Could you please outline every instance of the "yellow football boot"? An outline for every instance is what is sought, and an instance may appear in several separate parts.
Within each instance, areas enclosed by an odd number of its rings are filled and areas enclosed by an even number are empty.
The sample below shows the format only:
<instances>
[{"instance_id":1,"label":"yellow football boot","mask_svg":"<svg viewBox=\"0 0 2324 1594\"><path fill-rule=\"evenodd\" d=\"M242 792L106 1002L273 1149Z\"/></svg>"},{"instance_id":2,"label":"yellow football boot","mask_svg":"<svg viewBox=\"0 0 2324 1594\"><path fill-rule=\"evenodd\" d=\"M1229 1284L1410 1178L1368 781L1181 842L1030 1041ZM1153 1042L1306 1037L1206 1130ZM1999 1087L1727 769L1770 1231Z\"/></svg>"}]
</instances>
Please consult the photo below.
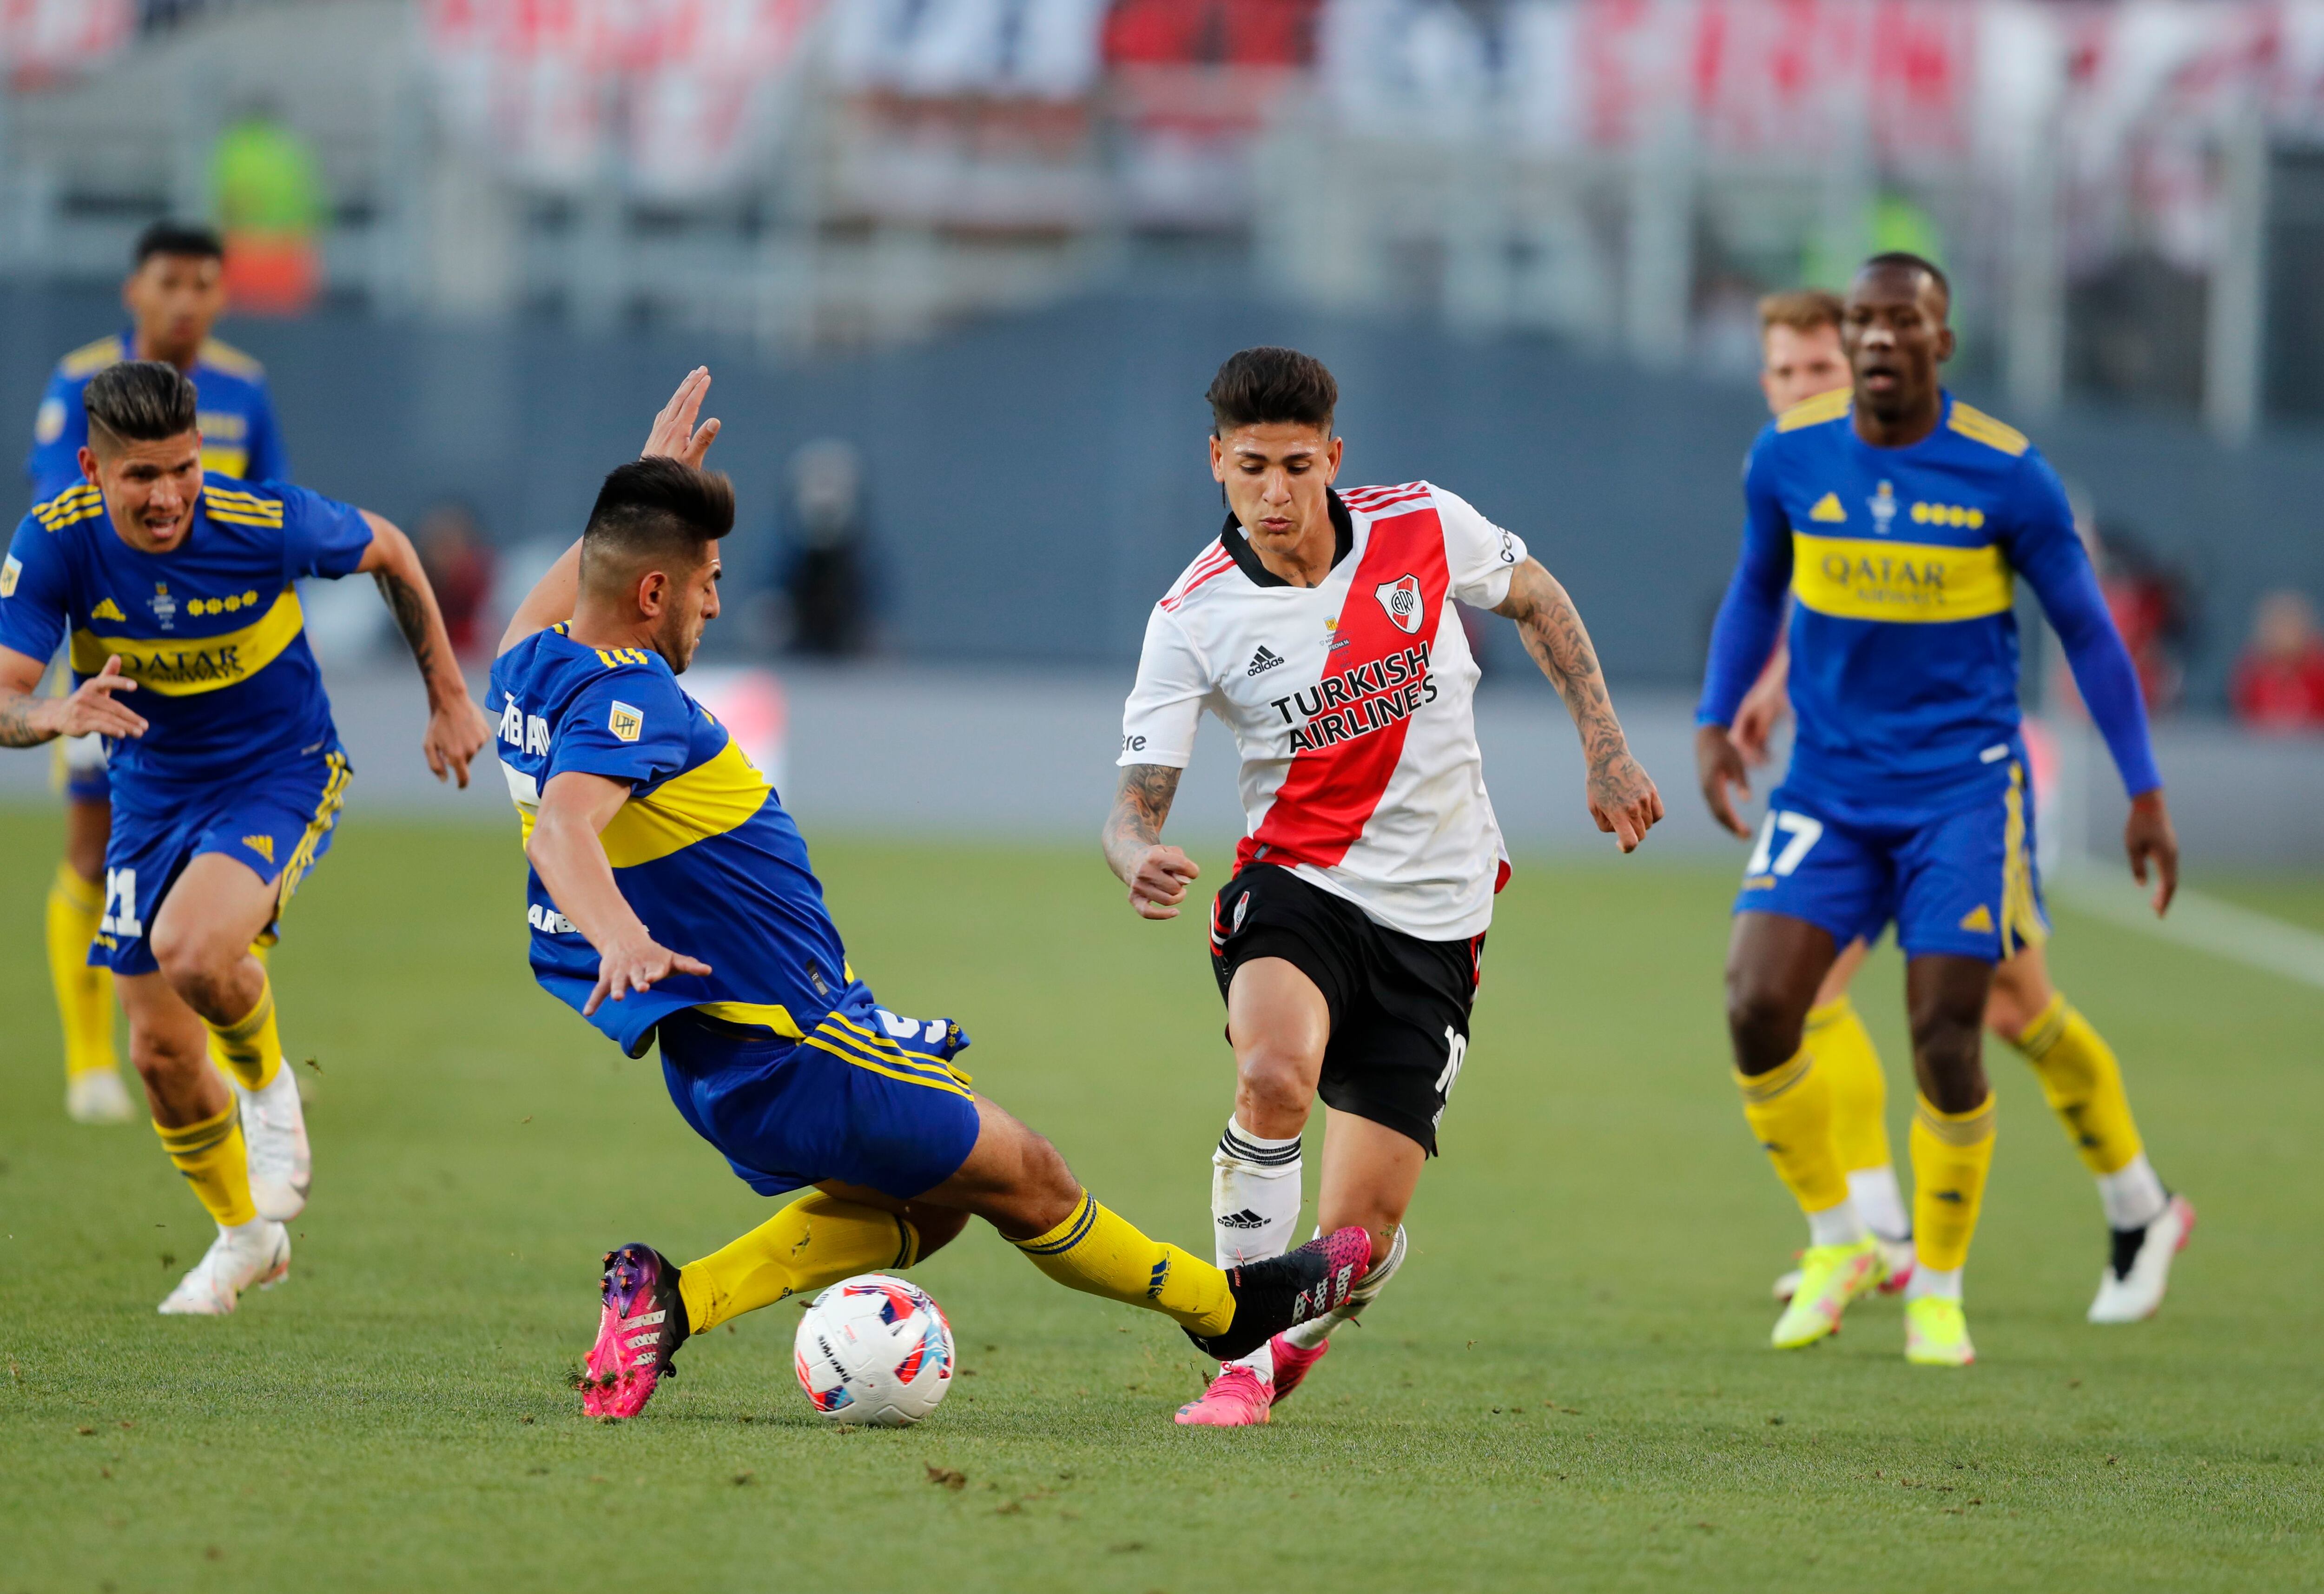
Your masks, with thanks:
<instances>
[{"instance_id":1,"label":"yellow football boot","mask_svg":"<svg viewBox=\"0 0 2324 1594\"><path fill-rule=\"evenodd\" d=\"M1959 1301L1935 1296L1926 1296L1907 1302L1905 1312L1906 1337L1905 1358L1916 1366L1964 1367L1975 1362L1976 1354L1966 1326L1962 1306Z\"/></svg>"},{"instance_id":2,"label":"yellow football boot","mask_svg":"<svg viewBox=\"0 0 2324 1594\"><path fill-rule=\"evenodd\" d=\"M1802 1254L1799 1284L1770 1337L1773 1348L1788 1350L1809 1346L1838 1331L1843 1312L1853 1300L1877 1288L1886 1271L1877 1241L1869 1237L1857 1243L1812 1247Z\"/></svg>"}]
</instances>

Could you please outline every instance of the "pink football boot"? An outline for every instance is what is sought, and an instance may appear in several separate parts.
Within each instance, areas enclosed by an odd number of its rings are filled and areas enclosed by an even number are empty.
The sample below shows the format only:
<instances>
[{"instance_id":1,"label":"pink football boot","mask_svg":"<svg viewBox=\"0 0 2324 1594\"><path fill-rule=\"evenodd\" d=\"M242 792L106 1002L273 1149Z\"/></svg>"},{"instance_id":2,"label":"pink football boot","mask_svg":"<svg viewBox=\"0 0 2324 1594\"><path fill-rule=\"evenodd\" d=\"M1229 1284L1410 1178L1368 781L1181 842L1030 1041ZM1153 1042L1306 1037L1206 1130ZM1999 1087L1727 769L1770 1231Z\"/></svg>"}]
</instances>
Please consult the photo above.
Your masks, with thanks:
<instances>
[{"instance_id":1,"label":"pink football boot","mask_svg":"<svg viewBox=\"0 0 2324 1594\"><path fill-rule=\"evenodd\" d=\"M605 1254L600 1330L576 1387L582 1391L585 1415L606 1419L626 1419L641 1414L664 1376L675 1377L673 1356L691 1332L678 1284L678 1267L648 1245L632 1243Z\"/></svg>"},{"instance_id":2,"label":"pink football boot","mask_svg":"<svg viewBox=\"0 0 2324 1594\"><path fill-rule=\"evenodd\" d=\"M1269 1421L1270 1389L1251 1368L1239 1363L1224 1366L1200 1398L1180 1408L1174 1418L1178 1424L1229 1427L1264 1424Z\"/></svg>"},{"instance_id":3,"label":"pink football boot","mask_svg":"<svg viewBox=\"0 0 2324 1594\"><path fill-rule=\"evenodd\" d=\"M1272 1398L1278 1403L1293 1393L1314 1366L1328 1352L1331 1341L1327 1339L1310 1350L1299 1349L1284 1337L1278 1335L1271 1344L1276 1377Z\"/></svg>"}]
</instances>

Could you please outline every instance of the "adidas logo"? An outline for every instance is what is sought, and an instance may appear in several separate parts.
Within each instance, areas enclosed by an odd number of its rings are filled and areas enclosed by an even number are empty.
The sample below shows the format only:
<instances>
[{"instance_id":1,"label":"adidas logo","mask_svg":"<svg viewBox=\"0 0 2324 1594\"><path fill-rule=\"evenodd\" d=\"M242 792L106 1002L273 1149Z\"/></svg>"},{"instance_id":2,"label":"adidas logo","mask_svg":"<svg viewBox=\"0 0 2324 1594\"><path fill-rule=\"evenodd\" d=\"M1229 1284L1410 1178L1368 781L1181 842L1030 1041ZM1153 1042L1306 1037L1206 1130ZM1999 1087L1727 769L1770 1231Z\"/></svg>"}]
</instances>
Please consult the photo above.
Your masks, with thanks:
<instances>
[{"instance_id":1,"label":"adidas logo","mask_svg":"<svg viewBox=\"0 0 2324 1594\"><path fill-rule=\"evenodd\" d=\"M1281 656L1275 653L1267 646L1261 645L1255 654L1247 670L1247 677L1253 677L1285 662Z\"/></svg>"},{"instance_id":2,"label":"adidas logo","mask_svg":"<svg viewBox=\"0 0 2324 1594\"><path fill-rule=\"evenodd\" d=\"M1255 1230L1265 1227L1266 1220L1253 1210L1245 1209L1233 1214L1214 1218L1214 1223L1222 1228L1244 1230Z\"/></svg>"}]
</instances>

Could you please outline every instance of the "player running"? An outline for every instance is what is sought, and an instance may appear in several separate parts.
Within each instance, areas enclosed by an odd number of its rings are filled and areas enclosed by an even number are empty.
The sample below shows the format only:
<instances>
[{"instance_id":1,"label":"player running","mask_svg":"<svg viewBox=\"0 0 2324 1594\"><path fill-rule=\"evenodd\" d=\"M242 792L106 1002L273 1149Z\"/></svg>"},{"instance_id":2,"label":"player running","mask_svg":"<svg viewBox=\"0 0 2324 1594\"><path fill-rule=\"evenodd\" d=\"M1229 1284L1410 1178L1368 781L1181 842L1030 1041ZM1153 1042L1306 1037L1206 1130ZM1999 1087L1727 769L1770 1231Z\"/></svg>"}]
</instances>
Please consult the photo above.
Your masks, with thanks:
<instances>
[{"instance_id":1,"label":"player running","mask_svg":"<svg viewBox=\"0 0 2324 1594\"><path fill-rule=\"evenodd\" d=\"M248 481L287 481L289 474L262 368L255 359L208 336L225 304L222 245L210 229L161 221L141 233L122 294L132 325L66 355L51 375L36 416L33 447L26 464L34 502L45 502L82 480L78 454L88 439L81 392L96 373L123 360L160 360L174 365L197 384L205 470ZM136 1114L117 1070L113 1044L114 989L110 972L89 964L88 953L103 911L102 871L112 813L101 739L92 733L57 742L67 800L65 855L50 892L47 908L47 950L65 1044L68 1116L83 1123L127 1122Z\"/></svg>"},{"instance_id":2,"label":"player running","mask_svg":"<svg viewBox=\"0 0 2324 1594\"><path fill-rule=\"evenodd\" d=\"M2162 1304L2172 1259L2194 1226L2192 1203L2166 1191L2146 1156L2112 1048L2049 981L2044 948L2047 926L2036 920L2015 952L1997 964L1986 1013L1986 1027L2026 1057L2070 1141L2095 1176L2110 1235L2109 1257L2088 1316L2093 1323L2125 1323L2150 1318ZM1886 1089L1880 1058L1849 998L1849 987L1869 950L1860 936L1845 946L1827 974L1806 1019L1804 1041L1830 1094L1832 1137L1854 1204L1883 1253L1882 1294L1902 1292L1912 1272L1911 1218L1901 1195L1885 1123ZM1809 290L1763 299L1763 389L1775 416L1824 392L1851 385L1840 338L1841 302L1832 294ZM1766 669L1738 711L1729 733L1749 764L1766 763L1770 738L1787 713L1788 650L1780 639ZM1797 1291L1796 1268L1776 1280L1776 1299L1787 1303ZM2032 834L2034 793L2026 791L2028 834Z\"/></svg>"},{"instance_id":3,"label":"player running","mask_svg":"<svg viewBox=\"0 0 2324 1594\"><path fill-rule=\"evenodd\" d=\"M695 424L710 377L697 368L657 418L644 456L607 476L583 536L521 605L491 677L499 749L525 835L532 968L542 984L634 1056L659 1040L667 1085L681 1115L761 1194L815 1188L722 1250L681 1267L641 1242L605 1253L600 1331L580 1385L589 1415L629 1418L642 1410L687 1338L748 1312L869 1269L909 1267L957 1236L970 1214L984 1217L1043 1272L1062 1285L1169 1315L1206 1352L1237 1356L1297 1322L1342 1306L1370 1259L1370 1238L1351 1227L1277 1260L1224 1271L1146 1235L1093 1199L1048 1142L974 1092L953 1060L968 1038L952 1021L907 1019L880 1006L851 965L792 818L726 731L678 686L718 604L719 542L733 523L732 486L699 467L719 423Z\"/></svg>"},{"instance_id":4,"label":"player running","mask_svg":"<svg viewBox=\"0 0 2324 1594\"><path fill-rule=\"evenodd\" d=\"M107 739L114 806L102 913L88 961L113 972L130 1022L130 1046L163 1147L219 1228L217 1241L160 1306L163 1313L231 1313L243 1289L282 1278L290 1262L286 1221L303 1209L312 1172L296 1081L283 1064L272 990L253 943L272 944L281 909L329 843L350 774L305 631L296 581L372 573L420 663L432 707L423 748L433 770L460 779L489 733L458 672L432 594L411 543L383 518L281 483L249 487L205 471L194 384L166 362L113 364L86 384L82 482L42 503L19 525L0 573L0 745L29 747L60 735L99 733ZM46 663L69 633L77 688L63 699L36 695Z\"/></svg>"},{"instance_id":5,"label":"player running","mask_svg":"<svg viewBox=\"0 0 2324 1594\"><path fill-rule=\"evenodd\" d=\"M1803 1040L1808 1016L1841 947L1895 921L1904 954L1919 1100L1912 1132L1917 1263L1906 1292L1906 1357L1914 1363L1960 1367L1975 1359L1961 1305L1962 1272L1992 1156L1995 1116L1978 1044L1997 965L2043 933L2017 696L2014 580L2023 573L2044 607L2133 799L2125 841L2132 869L2163 912L2176 887L2177 852L2133 667L2107 613L2058 478L2024 436L1945 392L1937 370L1953 351L1946 277L1918 256L1891 253L1868 262L1850 288L1840 330L1853 385L1791 408L1763 431L1747 466L1745 547L1715 627L1696 740L1700 781L1715 816L1742 836L1729 789L1748 790L1744 760L1727 728L1772 649L1791 589L1792 700L1800 724L1790 772L1772 797L1738 898L1727 975L1729 1028L1747 1118L1810 1221L1800 1285L1771 1335L1777 1349L1809 1345L1836 1331L1846 1305L1881 1280L1884 1259L1851 1195L1833 1135L1831 1084Z\"/></svg>"},{"instance_id":6,"label":"player running","mask_svg":"<svg viewBox=\"0 0 2324 1594\"><path fill-rule=\"evenodd\" d=\"M1424 482L1336 493L1344 442L1333 430L1337 383L1318 360L1289 349L1258 347L1230 357L1210 387L1212 470L1230 504L1224 526L1154 609L1125 714L1120 793L1104 833L1104 853L1141 917L1174 918L1199 869L1160 836L1205 707L1235 733L1249 831L1212 912L1212 948L1238 1071L1235 1107L1213 1157L1214 1241L1222 1267L1281 1253L1301 1208L1301 1136L1319 1092L1327 1107L1319 1221L1369 1230L1376 1260L1346 1306L1232 1357L1178 1423L1227 1427L1263 1423L1328 1349L1330 1331L1376 1298L1406 1255L1403 1220L1463 1060L1492 900L1509 871L1483 780L1471 705L1478 673L1452 600L1508 615L1572 714L1588 758L1587 805L1627 853L1664 815L1655 786L1629 753L1583 625L1566 593L1517 539L1448 491Z\"/></svg>"}]
</instances>

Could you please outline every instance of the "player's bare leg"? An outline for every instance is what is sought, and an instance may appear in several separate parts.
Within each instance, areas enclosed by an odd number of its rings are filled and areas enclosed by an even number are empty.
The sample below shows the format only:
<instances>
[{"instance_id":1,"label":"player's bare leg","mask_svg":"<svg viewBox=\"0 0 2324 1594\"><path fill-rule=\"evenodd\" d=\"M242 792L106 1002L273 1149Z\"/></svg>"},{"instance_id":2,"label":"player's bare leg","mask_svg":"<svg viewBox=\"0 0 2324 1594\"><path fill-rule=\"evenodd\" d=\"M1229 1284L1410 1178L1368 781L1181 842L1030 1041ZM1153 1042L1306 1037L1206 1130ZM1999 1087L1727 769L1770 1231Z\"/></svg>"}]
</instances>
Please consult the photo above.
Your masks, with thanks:
<instances>
[{"instance_id":1,"label":"player's bare leg","mask_svg":"<svg viewBox=\"0 0 2324 1594\"><path fill-rule=\"evenodd\" d=\"M247 1149L253 1198L262 1215L280 1221L295 1218L303 1208L311 1181L311 1156L295 1078L283 1065L267 971L251 947L278 912L279 882L263 880L244 862L220 853L203 853L189 861L165 898L150 933L152 949L164 980L208 1027L211 1053L233 1083Z\"/></svg>"},{"instance_id":2,"label":"player's bare leg","mask_svg":"<svg viewBox=\"0 0 2324 1594\"><path fill-rule=\"evenodd\" d=\"M1994 1145L1994 1104L1982 1062L1982 1033L1993 967L1976 957L1924 954L1907 962L1906 991L1920 1097L1911 1134L1915 1175L1914 1213L1919 1261L1907 1293L1907 1358L1925 1365L1964 1366L1975 1359L1960 1305L1962 1270L1978 1219Z\"/></svg>"},{"instance_id":3,"label":"player's bare leg","mask_svg":"<svg viewBox=\"0 0 2324 1594\"><path fill-rule=\"evenodd\" d=\"M2043 947L2029 944L1997 967L1986 1013L1987 1027L2022 1054L2037 1074L2049 1105L2096 1181L2109 1232L2109 1256L2088 1317L2095 1323L2126 1323L2150 1318L2162 1304L2172 1261L2191 1233L2196 1215L2190 1202L2167 1190L2149 1160L2127 1099L2119 1064L2107 1043L2050 982Z\"/></svg>"},{"instance_id":4,"label":"player's bare leg","mask_svg":"<svg viewBox=\"0 0 2324 1594\"><path fill-rule=\"evenodd\" d=\"M1176 1246L1152 1239L1095 1201L1052 1144L991 1102L978 1096L979 1134L966 1161L942 1184L908 1201L835 1181L820 1194L852 1210L844 1215L824 1211L825 1222L870 1210L927 1221L940 1245L957 1234L966 1216L983 1217L1051 1279L1077 1290L1169 1315L1208 1353L1239 1355L1297 1321L1342 1306L1369 1263L1369 1239L1353 1229L1323 1238L1288 1256L1231 1269L1215 1269ZM648 1246L632 1243L607 1255L600 1334L581 1384L589 1414L628 1417L641 1410L679 1346L700 1326L686 1273ZM813 1289L865 1269L860 1257L840 1246L817 1245L803 1225L787 1286L766 1299ZM914 1250L888 1264L907 1265L923 1252ZM817 1197L785 1209L797 1212Z\"/></svg>"},{"instance_id":5,"label":"player's bare leg","mask_svg":"<svg viewBox=\"0 0 2324 1594\"><path fill-rule=\"evenodd\" d=\"M88 954L105 908L105 852L110 831L110 802L69 798L66 804L64 857L46 909L48 951L65 1045L68 1115L76 1121L88 1123L128 1122L135 1118L135 1109L119 1074L113 1040L115 1000L111 972L88 964Z\"/></svg>"},{"instance_id":6,"label":"player's bare leg","mask_svg":"<svg viewBox=\"0 0 2324 1594\"><path fill-rule=\"evenodd\" d=\"M1278 1335L1272 1343L1274 1382L1271 1399L1278 1403L1292 1394L1328 1350L1333 1331L1358 1319L1399 1269L1407 1253L1404 1221L1427 1156L1425 1148L1408 1136L1373 1120L1328 1107L1318 1207L1318 1226L1326 1232L1343 1226L1360 1226L1371 1234L1374 1266L1357 1285L1347 1305Z\"/></svg>"}]
</instances>

